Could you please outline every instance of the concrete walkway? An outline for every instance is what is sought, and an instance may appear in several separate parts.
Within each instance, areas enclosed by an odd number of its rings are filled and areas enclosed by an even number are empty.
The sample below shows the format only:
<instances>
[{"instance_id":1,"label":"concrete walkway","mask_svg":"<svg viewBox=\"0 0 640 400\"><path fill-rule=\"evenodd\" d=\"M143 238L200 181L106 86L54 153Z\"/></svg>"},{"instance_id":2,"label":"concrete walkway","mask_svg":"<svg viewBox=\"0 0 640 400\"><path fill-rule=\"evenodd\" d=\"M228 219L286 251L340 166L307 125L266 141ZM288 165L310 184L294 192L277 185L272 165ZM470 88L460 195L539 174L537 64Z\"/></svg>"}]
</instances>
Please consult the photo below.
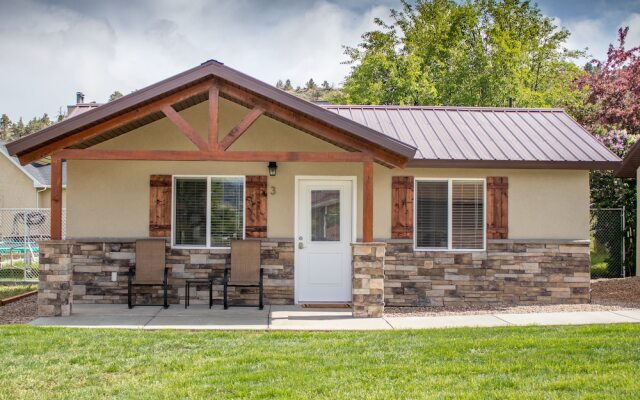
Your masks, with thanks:
<instances>
[{"instance_id":1,"label":"concrete walkway","mask_svg":"<svg viewBox=\"0 0 640 400\"><path fill-rule=\"evenodd\" d=\"M640 323L640 309L617 311L533 313L525 314L506 314L458 315L418 317L391 317L360 319L352 318L350 309L334 309L304 308L297 306L265 306L264 310L244 307L233 307L224 311L221 306L216 306L212 309L201 305L194 305L186 310L181 305L174 305L167 309L159 307L137 307L129 311L125 305L73 305L73 315L66 317L42 317L32 321L30 325L96 328L164 329L215 330L363 330L420 329L459 327L482 327L544 325L571 325L625 323Z\"/></svg>"}]
</instances>

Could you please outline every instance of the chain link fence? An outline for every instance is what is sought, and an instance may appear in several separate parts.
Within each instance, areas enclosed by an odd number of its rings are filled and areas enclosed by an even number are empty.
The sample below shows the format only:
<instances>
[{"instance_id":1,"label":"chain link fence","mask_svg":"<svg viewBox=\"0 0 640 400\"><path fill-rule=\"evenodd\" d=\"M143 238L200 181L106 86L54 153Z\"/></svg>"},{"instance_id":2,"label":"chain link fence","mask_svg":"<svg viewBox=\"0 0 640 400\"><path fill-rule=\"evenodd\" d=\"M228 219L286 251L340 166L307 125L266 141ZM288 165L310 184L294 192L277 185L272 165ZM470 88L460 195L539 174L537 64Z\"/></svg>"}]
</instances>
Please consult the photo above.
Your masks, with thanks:
<instances>
[{"instance_id":1,"label":"chain link fence","mask_svg":"<svg viewBox=\"0 0 640 400\"><path fill-rule=\"evenodd\" d=\"M600 209L591 209L590 222L590 233L591 279L604 278L622 278L626 276L627 272L625 266L625 212L624 208L604 208Z\"/></svg>"},{"instance_id":2,"label":"chain link fence","mask_svg":"<svg viewBox=\"0 0 640 400\"><path fill-rule=\"evenodd\" d=\"M51 217L49 208L5 208L0 210L0 281L37 281L39 276L38 264L39 248L37 242L50 239ZM63 238L66 231L66 210L63 209L62 223Z\"/></svg>"}]
</instances>

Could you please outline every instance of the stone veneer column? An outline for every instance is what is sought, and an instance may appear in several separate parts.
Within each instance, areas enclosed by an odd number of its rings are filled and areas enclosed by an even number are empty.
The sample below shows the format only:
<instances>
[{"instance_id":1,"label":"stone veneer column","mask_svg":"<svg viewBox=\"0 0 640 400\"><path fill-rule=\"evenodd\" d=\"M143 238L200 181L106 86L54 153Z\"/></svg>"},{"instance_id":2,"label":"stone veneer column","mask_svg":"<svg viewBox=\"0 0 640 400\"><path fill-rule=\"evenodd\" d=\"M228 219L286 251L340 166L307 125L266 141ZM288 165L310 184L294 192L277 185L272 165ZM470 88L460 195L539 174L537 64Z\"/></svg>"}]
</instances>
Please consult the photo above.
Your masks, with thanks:
<instances>
[{"instance_id":1,"label":"stone veneer column","mask_svg":"<svg viewBox=\"0 0 640 400\"><path fill-rule=\"evenodd\" d=\"M354 317L369 317L378 318L383 316L384 310L384 262L386 243L354 243L352 246L352 265L353 269L352 288L352 305Z\"/></svg>"},{"instance_id":2,"label":"stone veneer column","mask_svg":"<svg viewBox=\"0 0 640 400\"><path fill-rule=\"evenodd\" d=\"M39 242L39 274L40 272L37 306L38 316L67 316L71 314L72 304L72 284L73 266L71 261L72 255L72 243L68 241L48 241L46 242Z\"/></svg>"}]
</instances>

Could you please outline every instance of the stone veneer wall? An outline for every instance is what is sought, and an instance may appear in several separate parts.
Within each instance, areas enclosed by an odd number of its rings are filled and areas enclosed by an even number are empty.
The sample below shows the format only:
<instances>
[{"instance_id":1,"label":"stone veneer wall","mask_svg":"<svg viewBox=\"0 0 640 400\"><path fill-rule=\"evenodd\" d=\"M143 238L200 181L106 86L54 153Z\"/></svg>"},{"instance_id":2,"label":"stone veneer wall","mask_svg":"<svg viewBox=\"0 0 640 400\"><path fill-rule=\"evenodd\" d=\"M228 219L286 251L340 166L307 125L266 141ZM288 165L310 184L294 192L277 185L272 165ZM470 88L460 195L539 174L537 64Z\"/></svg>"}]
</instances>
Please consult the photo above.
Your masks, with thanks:
<instances>
[{"instance_id":1,"label":"stone veneer wall","mask_svg":"<svg viewBox=\"0 0 640 400\"><path fill-rule=\"evenodd\" d=\"M587 303L590 298L590 258L588 241L533 240L489 240L487 252L430 252L414 251L412 241L391 241L387 244L385 264L385 306L437 306L490 303L511 304L534 304Z\"/></svg>"},{"instance_id":2,"label":"stone veneer wall","mask_svg":"<svg viewBox=\"0 0 640 400\"><path fill-rule=\"evenodd\" d=\"M72 277L71 246L67 243L63 241L40 243L39 271L40 275L37 303L37 310L38 316L67 316L71 314L73 299L71 293Z\"/></svg>"},{"instance_id":3,"label":"stone veneer wall","mask_svg":"<svg viewBox=\"0 0 640 400\"><path fill-rule=\"evenodd\" d=\"M66 242L71 255L70 261L73 266L73 299L75 303L118 304L127 304L127 274L130 266L135 265L135 240L101 241L77 241L71 240ZM169 268L169 304L183 303L185 296L185 280L190 279L214 279L213 293L214 303L220 303L223 295L223 279L224 269L230 262L230 249L172 249L167 245L166 263ZM294 304L294 253L292 240L263 240L261 245L262 263L264 270L264 295L266 304ZM229 288L230 304L257 304L258 288ZM137 304L161 303L162 291L160 287L136 287ZM199 284L195 289L192 285L191 304L208 304L208 286ZM116 281L111 281L114 271L117 275Z\"/></svg>"},{"instance_id":4,"label":"stone veneer wall","mask_svg":"<svg viewBox=\"0 0 640 400\"><path fill-rule=\"evenodd\" d=\"M384 273L385 243L352 243L352 308L354 317L382 317L384 312Z\"/></svg>"}]
</instances>

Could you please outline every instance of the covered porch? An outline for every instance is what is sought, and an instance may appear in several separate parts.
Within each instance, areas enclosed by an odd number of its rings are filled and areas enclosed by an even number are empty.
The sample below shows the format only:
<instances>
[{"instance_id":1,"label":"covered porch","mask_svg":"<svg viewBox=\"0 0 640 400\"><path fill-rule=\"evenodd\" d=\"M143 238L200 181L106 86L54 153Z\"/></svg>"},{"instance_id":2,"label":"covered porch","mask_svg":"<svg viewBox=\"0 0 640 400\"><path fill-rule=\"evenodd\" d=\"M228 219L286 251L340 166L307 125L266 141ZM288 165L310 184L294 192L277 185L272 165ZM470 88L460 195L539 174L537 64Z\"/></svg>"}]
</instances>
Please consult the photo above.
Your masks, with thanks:
<instances>
[{"instance_id":1,"label":"covered porch","mask_svg":"<svg viewBox=\"0 0 640 400\"><path fill-rule=\"evenodd\" d=\"M264 288L266 305L288 305L306 302L349 302L354 316L381 316L384 302L384 243L374 243L374 168L404 167L416 149L294 97L249 80L215 62L209 62L200 67L55 126L40 135L43 140L18 155L22 163L49 157L51 161L52 186L51 205L51 240L40 243L41 260L40 315L70 315L74 304L125 304L127 294L127 270L135 264L135 240L142 237L166 238L166 264L169 269L169 304L185 304L185 281L212 279L214 304L221 303L223 270L231 264L227 238L213 240L212 183L215 178L236 175L242 182L245 205L237 208L243 219L233 238L261 240L261 264L265 272ZM89 180L105 180L100 168L117 169L121 165L161 165L159 173L146 175L149 183L148 236L112 234L108 232L128 232L100 215L99 201L117 203L117 198L96 200L95 204L71 200L67 207L72 219L92 219L94 236L85 233L62 237L62 161L70 165L72 179L90 163L97 171ZM266 117L328 146L309 145L323 151L278 150L287 142L235 146L250 128ZM180 232L177 214L180 177L203 183L206 190L206 225L195 235L193 225ZM306 273L295 270L320 260L328 272L313 277L318 283L316 288L305 287L299 280ZM330 202L339 205L338 220L328 227L326 219L316 222L315 209L299 210L305 207L324 207L324 215ZM276 177L278 167L288 169L287 188L295 181L295 189L276 197L276 186L268 182ZM257 290L238 287L229 294L235 305L254 304ZM160 134L148 135L143 147L136 144L139 128L161 120L166 125ZM340 294L324 296L316 294L334 277L329 274L340 275ZM160 289L149 287L136 294L140 303L154 303L161 295ZM195 285L190 292L191 304L208 302L208 287ZM267 196L271 208L286 209L287 218L267 218ZM229 110L247 110L231 125L224 118ZM141 220L140 212L127 211L128 204L121 204L122 213ZM205 112L190 120L185 111L204 108ZM176 134L169 141L160 139L167 131L167 123ZM333 250L313 252L315 246L326 248L329 242L338 243ZM120 140L134 131L134 140ZM111 195L128 190L114 187ZM317 240L312 237L319 228L321 232ZM312 290L317 293L305 296L301 293ZM174 142L179 135L183 143ZM323 171L342 171L335 174Z\"/></svg>"}]
</instances>

